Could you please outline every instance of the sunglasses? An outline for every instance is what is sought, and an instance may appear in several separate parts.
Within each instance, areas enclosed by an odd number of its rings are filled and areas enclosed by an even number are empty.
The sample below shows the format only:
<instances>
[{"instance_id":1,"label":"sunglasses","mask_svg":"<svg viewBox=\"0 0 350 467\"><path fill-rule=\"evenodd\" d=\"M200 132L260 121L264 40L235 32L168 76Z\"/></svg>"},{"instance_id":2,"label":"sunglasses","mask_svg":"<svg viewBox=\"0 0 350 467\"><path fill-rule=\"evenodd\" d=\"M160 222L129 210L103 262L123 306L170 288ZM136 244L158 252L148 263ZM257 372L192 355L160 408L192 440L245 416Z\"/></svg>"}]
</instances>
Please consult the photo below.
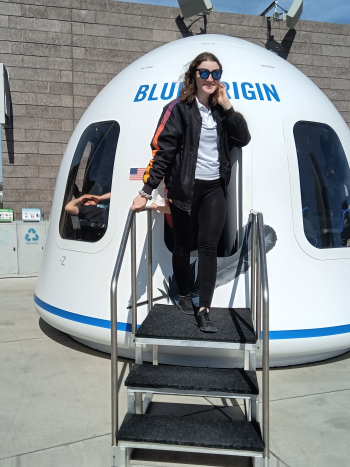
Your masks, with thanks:
<instances>
[{"instance_id":1,"label":"sunglasses","mask_svg":"<svg viewBox=\"0 0 350 467\"><path fill-rule=\"evenodd\" d=\"M196 71L200 72L199 73L200 78L205 79L206 79L211 75L214 80L218 80L221 78L222 74L223 71L219 69L211 71L210 71L206 69L197 69Z\"/></svg>"}]
</instances>

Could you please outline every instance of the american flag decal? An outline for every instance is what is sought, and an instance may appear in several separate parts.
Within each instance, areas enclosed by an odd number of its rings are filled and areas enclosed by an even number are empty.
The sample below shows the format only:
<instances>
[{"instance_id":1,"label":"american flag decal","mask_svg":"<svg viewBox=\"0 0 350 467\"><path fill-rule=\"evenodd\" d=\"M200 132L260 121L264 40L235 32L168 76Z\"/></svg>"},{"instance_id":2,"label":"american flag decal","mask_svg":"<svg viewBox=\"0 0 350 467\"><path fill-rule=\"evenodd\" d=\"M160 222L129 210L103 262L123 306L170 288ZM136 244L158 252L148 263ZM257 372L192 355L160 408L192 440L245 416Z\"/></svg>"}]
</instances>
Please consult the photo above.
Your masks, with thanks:
<instances>
[{"instance_id":1,"label":"american flag decal","mask_svg":"<svg viewBox=\"0 0 350 467\"><path fill-rule=\"evenodd\" d=\"M141 180L143 179L144 171L145 173L145 168L130 168L130 171L129 180Z\"/></svg>"}]
</instances>

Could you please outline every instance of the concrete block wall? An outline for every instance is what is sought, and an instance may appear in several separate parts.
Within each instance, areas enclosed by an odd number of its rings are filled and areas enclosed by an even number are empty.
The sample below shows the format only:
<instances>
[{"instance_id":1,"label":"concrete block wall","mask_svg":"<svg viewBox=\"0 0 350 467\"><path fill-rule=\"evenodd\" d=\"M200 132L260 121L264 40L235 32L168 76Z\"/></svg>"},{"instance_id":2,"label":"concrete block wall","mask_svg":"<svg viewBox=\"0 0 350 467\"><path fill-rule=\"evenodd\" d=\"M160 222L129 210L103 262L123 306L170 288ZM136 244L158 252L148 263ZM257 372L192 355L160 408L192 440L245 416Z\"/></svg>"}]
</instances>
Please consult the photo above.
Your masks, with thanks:
<instances>
[{"instance_id":1,"label":"concrete block wall","mask_svg":"<svg viewBox=\"0 0 350 467\"><path fill-rule=\"evenodd\" d=\"M313 80L332 101L350 127L350 25L303 21L299 22L295 31L288 30L283 23L270 22L264 17L215 12L209 16L207 26L202 19L190 26L193 20L182 21L177 8L153 6L108 0L62 0L58 3L53 0L0 0L0 61L9 69L13 112L13 129L1 130L4 197L4 207L14 208L16 220L21 217L21 207L39 207L49 215L59 165L67 143L74 127L89 104L104 86L126 66L147 52L166 43L191 34L216 33L239 37L271 50L292 63Z\"/></svg>"}]
</instances>

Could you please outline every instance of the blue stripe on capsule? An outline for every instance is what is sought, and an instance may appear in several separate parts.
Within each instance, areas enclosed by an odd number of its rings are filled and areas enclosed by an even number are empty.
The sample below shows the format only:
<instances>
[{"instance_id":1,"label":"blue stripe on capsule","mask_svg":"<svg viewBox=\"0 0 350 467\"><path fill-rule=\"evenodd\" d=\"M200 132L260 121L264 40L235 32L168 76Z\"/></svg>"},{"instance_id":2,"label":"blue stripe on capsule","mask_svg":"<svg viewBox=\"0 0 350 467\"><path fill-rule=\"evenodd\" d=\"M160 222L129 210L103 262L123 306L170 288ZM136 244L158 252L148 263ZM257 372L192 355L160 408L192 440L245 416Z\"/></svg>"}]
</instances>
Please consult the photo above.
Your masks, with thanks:
<instances>
[{"instance_id":1,"label":"blue stripe on capsule","mask_svg":"<svg viewBox=\"0 0 350 467\"><path fill-rule=\"evenodd\" d=\"M110 320L103 319L90 317L66 311L48 304L40 299L34 294L34 302L43 309L48 312L65 319L93 326L109 329L111 329L111 324ZM131 323L117 322L117 330L127 332L131 332Z\"/></svg>"},{"instance_id":2,"label":"blue stripe on capsule","mask_svg":"<svg viewBox=\"0 0 350 467\"><path fill-rule=\"evenodd\" d=\"M337 335L346 333L350 333L350 324L344 325L322 328L293 330L271 331L269 334L270 340L280 340L291 339L310 338ZM40 299L34 294L34 300L36 304L46 311L62 318L88 325L110 329L111 327L110 320L105 320L103 319L90 317L66 311L48 304ZM117 322L117 330L127 332L131 332L131 323ZM262 332L260 336L264 336Z\"/></svg>"}]
</instances>

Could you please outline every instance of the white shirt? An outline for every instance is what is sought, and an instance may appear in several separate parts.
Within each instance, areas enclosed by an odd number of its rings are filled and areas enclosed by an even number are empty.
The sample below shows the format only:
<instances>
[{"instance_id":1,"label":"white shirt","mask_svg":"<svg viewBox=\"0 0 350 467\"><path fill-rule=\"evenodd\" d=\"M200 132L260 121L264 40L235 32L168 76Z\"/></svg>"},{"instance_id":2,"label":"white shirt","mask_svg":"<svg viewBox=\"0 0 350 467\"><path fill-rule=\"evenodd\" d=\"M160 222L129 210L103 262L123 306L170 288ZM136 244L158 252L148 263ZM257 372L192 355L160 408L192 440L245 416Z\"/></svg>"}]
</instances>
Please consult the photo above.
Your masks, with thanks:
<instances>
[{"instance_id":1,"label":"white shirt","mask_svg":"<svg viewBox=\"0 0 350 467\"><path fill-rule=\"evenodd\" d=\"M165 185L163 180L162 180L158 187L152 191L152 199L148 201L146 205L147 207L152 206L150 205L154 203L160 206L166 206L165 197Z\"/></svg>"},{"instance_id":2,"label":"white shirt","mask_svg":"<svg viewBox=\"0 0 350 467\"><path fill-rule=\"evenodd\" d=\"M202 120L201 130L195 176L196 179L207 180L214 180L220 178L220 167L218 147L219 142L217 132L217 124L212 115L211 110L207 108L199 102L198 98L196 97L197 104Z\"/></svg>"}]
</instances>

